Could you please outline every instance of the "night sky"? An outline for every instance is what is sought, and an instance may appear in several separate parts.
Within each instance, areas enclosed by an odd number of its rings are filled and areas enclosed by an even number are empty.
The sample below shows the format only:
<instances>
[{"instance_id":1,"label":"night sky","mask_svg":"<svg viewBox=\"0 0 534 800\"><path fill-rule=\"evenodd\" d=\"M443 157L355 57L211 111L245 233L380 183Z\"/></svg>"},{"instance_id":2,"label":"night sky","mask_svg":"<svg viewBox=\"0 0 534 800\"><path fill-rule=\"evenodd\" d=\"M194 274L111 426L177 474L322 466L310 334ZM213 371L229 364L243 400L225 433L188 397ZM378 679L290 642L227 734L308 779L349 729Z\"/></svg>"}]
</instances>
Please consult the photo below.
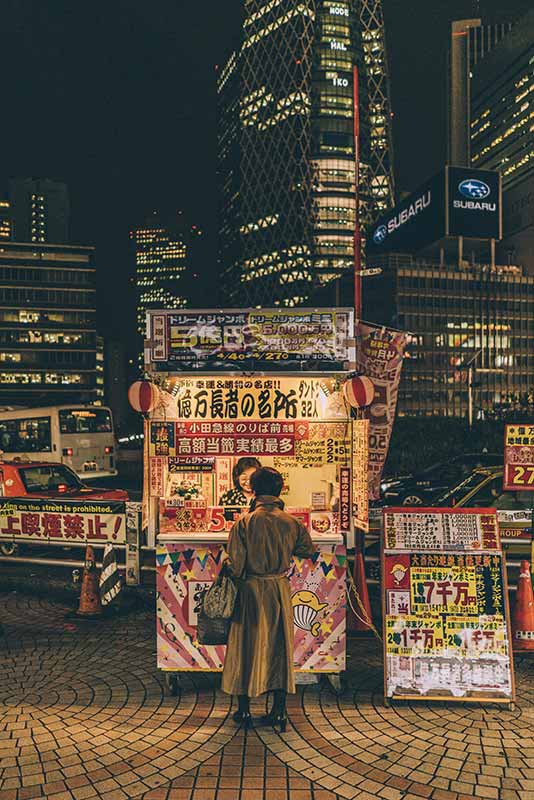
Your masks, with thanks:
<instances>
[{"instance_id":1,"label":"night sky","mask_svg":"<svg viewBox=\"0 0 534 800\"><path fill-rule=\"evenodd\" d=\"M205 284L213 283L216 247L216 209L215 180L216 160L215 65L222 62L240 25L241 0L152 0L97 0L91 4L72 0L2 0L2 104L0 192L9 176L49 177L68 182L71 194L73 240L96 245L99 281L99 322L104 335L130 334L134 319L124 311L131 296L127 283L132 271L128 245L128 229L154 209L183 209L189 221L204 228L206 238ZM445 103L447 35L450 19L473 16L477 5L471 0L383 0L392 80L397 189L411 190L445 160ZM529 8L530 0L507 0L506 10L511 13ZM498 0L481 0L482 13L496 13L503 4Z\"/></svg>"}]
</instances>

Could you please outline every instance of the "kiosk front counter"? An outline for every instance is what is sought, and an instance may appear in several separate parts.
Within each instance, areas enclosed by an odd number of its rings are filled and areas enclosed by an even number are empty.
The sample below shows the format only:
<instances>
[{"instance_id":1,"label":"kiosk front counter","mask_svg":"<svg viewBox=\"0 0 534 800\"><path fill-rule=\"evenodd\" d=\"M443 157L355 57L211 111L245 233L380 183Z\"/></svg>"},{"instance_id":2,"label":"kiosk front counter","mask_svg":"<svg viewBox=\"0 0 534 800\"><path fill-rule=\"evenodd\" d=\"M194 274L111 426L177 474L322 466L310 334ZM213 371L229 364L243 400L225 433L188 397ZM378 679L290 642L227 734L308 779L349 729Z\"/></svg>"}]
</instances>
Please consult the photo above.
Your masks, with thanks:
<instances>
[{"instance_id":1,"label":"kiosk front counter","mask_svg":"<svg viewBox=\"0 0 534 800\"><path fill-rule=\"evenodd\" d=\"M199 532L183 534L164 533L159 535L156 554L157 578L157 666L168 673L168 684L172 692L177 690L179 674L186 672L221 672L224 662L225 646L203 646L197 640L197 621L204 594L217 577L221 567L223 552L228 539L228 533ZM345 670L346 552L343 536L337 533L323 534L312 533L312 538L318 549L312 559L293 559L289 574L295 631L294 661L296 670L301 673L317 673L327 675L335 689L340 687L340 673Z\"/></svg>"}]
</instances>

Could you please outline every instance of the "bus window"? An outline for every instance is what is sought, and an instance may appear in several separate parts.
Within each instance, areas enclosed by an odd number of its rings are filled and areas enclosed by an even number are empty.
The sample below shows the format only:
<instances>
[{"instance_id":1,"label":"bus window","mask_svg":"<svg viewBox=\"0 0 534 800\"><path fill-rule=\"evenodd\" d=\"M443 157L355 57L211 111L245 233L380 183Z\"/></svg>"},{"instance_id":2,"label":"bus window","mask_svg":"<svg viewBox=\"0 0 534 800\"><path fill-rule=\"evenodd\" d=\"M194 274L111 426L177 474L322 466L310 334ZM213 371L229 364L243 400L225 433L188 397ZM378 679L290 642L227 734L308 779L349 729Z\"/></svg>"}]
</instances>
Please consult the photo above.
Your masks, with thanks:
<instances>
[{"instance_id":1,"label":"bus window","mask_svg":"<svg viewBox=\"0 0 534 800\"><path fill-rule=\"evenodd\" d=\"M6 453L29 452L51 452L51 422L50 417L40 417L38 418L6 420L0 421L0 449Z\"/></svg>"},{"instance_id":2,"label":"bus window","mask_svg":"<svg viewBox=\"0 0 534 800\"><path fill-rule=\"evenodd\" d=\"M75 409L59 410L59 416L60 430L62 434L91 433L112 433L112 427L111 416L108 409Z\"/></svg>"}]
</instances>

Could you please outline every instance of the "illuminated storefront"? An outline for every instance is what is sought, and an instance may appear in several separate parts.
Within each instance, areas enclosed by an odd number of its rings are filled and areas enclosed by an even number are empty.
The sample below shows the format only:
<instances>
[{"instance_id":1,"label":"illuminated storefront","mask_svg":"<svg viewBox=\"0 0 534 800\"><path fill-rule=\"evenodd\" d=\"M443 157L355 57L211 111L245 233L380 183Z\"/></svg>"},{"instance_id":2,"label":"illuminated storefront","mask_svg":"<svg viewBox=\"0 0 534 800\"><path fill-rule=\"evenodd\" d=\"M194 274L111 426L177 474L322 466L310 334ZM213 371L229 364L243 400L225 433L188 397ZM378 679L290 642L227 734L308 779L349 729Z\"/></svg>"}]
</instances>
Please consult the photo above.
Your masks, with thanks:
<instances>
[{"instance_id":1,"label":"illuminated storefront","mask_svg":"<svg viewBox=\"0 0 534 800\"><path fill-rule=\"evenodd\" d=\"M93 248L43 244L35 245L5 242L0 246L0 403L6 405L34 405L42 401L49 403L66 401L91 402L96 396L95 270Z\"/></svg>"}]
</instances>

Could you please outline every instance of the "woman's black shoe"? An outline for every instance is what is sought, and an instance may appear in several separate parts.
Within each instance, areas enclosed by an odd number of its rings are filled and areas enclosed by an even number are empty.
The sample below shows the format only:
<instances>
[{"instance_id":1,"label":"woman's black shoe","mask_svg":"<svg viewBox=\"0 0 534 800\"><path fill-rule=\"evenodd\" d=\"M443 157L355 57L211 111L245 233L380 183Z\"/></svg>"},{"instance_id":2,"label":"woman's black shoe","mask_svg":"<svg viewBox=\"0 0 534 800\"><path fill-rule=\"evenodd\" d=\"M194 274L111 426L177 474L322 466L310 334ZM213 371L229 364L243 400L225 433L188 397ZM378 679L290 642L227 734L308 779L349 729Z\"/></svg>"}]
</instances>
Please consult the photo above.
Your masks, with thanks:
<instances>
[{"instance_id":1,"label":"woman's black shoe","mask_svg":"<svg viewBox=\"0 0 534 800\"><path fill-rule=\"evenodd\" d=\"M274 728L278 726L280 727L280 732L285 734L288 719L286 713L279 714L271 712L261 718L262 724L270 726Z\"/></svg>"},{"instance_id":2,"label":"woman's black shoe","mask_svg":"<svg viewBox=\"0 0 534 800\"><path fill-rule=\"evenodd\" d=\"M239 725L247 729L252 727L252 716L249 711L241 711L239 710L234 713L232 717L234 722Z\"/></svg>"}]
</instances>

